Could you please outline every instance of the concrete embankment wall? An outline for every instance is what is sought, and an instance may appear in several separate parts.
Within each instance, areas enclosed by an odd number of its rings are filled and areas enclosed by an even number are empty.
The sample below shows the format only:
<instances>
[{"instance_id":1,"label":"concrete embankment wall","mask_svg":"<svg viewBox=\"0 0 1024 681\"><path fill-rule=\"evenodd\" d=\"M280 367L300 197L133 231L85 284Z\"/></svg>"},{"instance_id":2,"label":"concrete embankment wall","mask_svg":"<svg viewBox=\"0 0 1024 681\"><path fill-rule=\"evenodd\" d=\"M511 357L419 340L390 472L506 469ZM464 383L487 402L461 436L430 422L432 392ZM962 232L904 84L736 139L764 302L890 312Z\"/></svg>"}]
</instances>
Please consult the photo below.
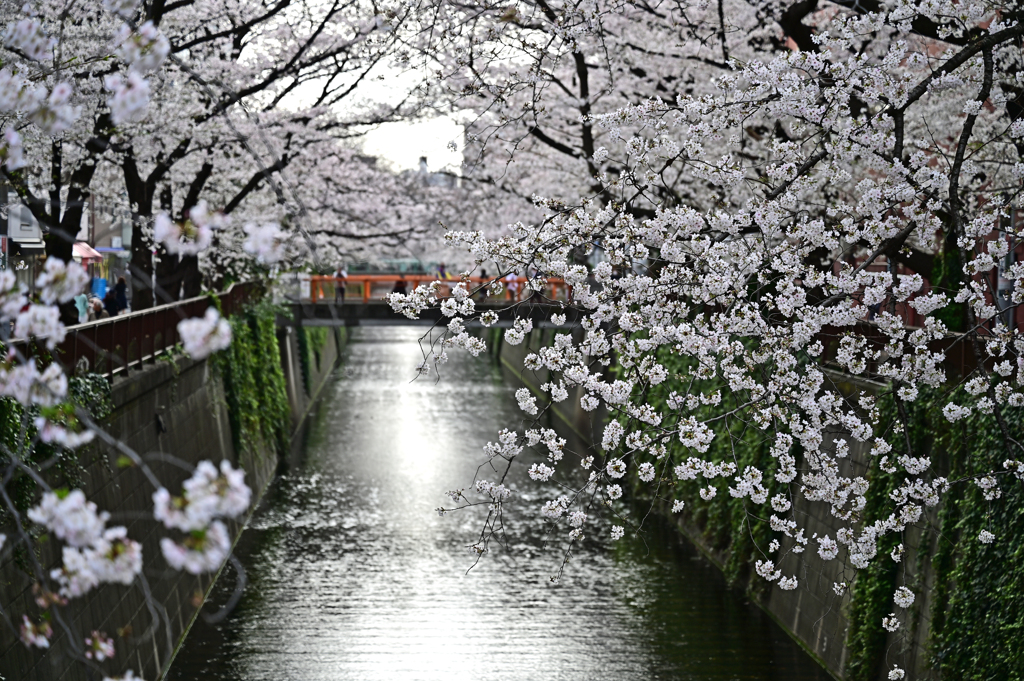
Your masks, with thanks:
<instances>
[{"instance_id":1,"label":"concrete embankment wall","mask_svg":"<svg viewBox=\"0 0 1024 681\"><path fill-rule=\"evenodd\" d=\"M83 451L81 483L89 498L111 514L109 525L124 524L130 537L143 543L144 575L156 609L151 607L138 583L132 586L106 585L64 610L71 616L74 630L86 637L95 629L113 636L117 652L113 661L102 664L102 669L117 676L129 668L148 681L161 678L215 582L216 575L196 576L170 569L162 557L158 541L168 533L152 519L152 495L154 488L137 468L118 466L118 452L112 447L93 443ZM217 462L225 459L246 470L246 481L254 492L254 511L281 463L274 444L260 443L241 448L234 443L224 381L211 362L180 358L161 360L114 382L112 389L113 412L108 420L107 432L145 458L164 486L175 493L190 472L170 461L170 457L190 468L202 460ZM292 419L292 452L301 448L305 417L336 366L344 339L344 330L329 333L315 352L297 341L300 330L281 327L278 337ZM68 656L68 640L56 622L50 650L26 649L7 626L0 628L0 680L65 681L94 678ZM25 558L17 554L0 567L5 614L20 617L21 612L37 616L41 610L33 603L32 581L18 563ZM228 525L233 539L237 539L248 517ZM43 548L40 558L48 565L56 562L53 552ZM310 355L303 369L302 350ZM218 603L205 608L212 613Z\"/></svg>"},{"instance_id":2,"label":"concrete embankment wall","mask_svg":"<svg viewBox=\"0 0 1024 681\"><path fill-rule=\"evenodd\" d=\"M788 552L794 541L782 545L786 557L778 566L784 575L797 577L801 585L794 591L782 591L776 585L764 590L762 580L756 577L738 585L800 645L837 679L847 679L848 645L851 592L849 587L841 597L833 592L833 584L842 582L853 583L855 575L834 561L827 563L818 556L814 541L801 553ZM896 585L909 585L917 595L917 602L911 612L900 611L900 616L910 627L906 639L889 633L885 646L891 657L907 670L907 679L938 679L938 674L929 667L928 640L934 577L930 557L935 549L933 532L923 536L920 528L909 529L903 538L905 551ZM500 330L492 329L487 336L489 350L511 376L539 394L539 387L548 381L548 372L523 370L523 360L526 355L552 343L556 330L540 328L532 331L521 345L512 346L503 341ZM652 504L655 512L686 536L708 560L723 570L730 559L730 548L712 534L705 520L687 513L672 515L669 502L640 500ZM588 443L599 442L607 415L604 411L586 412L580 406L581 389L569 390L569 398L555 405L554 412L563 427L567 426ZM816 533L834 538L842 523L832 516L828 504L797 501L795 513L802 518L809 537ZM868 448L845 436L850 443L850 455L845 461L844 475L866 476L870 462ZM867 383L839 386L848 391L873 391L878 387ZM881 665L873 676L881 681L888 677ZM919 547L924 544L924 555L919 556ZM934 524L934 512L928 522Z\"/></svg>"}]
</instances>

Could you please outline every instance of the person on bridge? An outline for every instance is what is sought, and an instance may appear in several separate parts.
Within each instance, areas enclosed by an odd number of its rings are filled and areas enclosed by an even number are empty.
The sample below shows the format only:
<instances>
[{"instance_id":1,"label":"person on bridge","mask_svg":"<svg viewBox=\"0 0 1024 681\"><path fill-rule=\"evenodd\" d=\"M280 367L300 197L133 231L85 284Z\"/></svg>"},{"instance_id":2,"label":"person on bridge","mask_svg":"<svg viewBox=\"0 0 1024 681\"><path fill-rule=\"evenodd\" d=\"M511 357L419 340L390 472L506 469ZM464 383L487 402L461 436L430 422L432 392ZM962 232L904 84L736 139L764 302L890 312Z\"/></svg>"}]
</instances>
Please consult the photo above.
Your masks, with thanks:
<instances>
[{"instance_id":1,"label":"person on bridge","mask_svg":"<svg viewBox=\"0 0 1024 681\"><path fill-rule=\"evenodd\" d=\"M334 273L336 290L335 302L338 304L344 304L346 290L347 272L344 267L344 265L339 265Z\"/></svg>"},{"instance_id":2,"label":"person on bridge","mask_svg":"<svg viewBox=\"0 0 1024 681\"><path fill-rule=\"evenodd\" d=\"M402 279L397 280L393 288L393 293L399 293L404 295L407 291L407 283L404 279L404 274Z\"/></svg>"},{"instance_id":3,"label":"person on bridge","mask_svg":"<svg viewBox=\"0 0 1024 681\"><path fill-rule=\"evenodd\" d=\"M518 300L519 283L518 276L515 272L510 272L505 276L506 287L509 293L511 300L516 301Z\"/></svg>"},{"instance_id":4,"label":"person on bridge","mask_svg":"<svg viewBox=\"0 0 1024 681\"><path fill-rule=\"evenodd\" d=\"M475 295L478 299L482 300L486 298L488 294L487 288L488 282L488 277L486 269L482 268L480 269L479 276L483 281L479 284Z\"/></svg>"}]
</instances>

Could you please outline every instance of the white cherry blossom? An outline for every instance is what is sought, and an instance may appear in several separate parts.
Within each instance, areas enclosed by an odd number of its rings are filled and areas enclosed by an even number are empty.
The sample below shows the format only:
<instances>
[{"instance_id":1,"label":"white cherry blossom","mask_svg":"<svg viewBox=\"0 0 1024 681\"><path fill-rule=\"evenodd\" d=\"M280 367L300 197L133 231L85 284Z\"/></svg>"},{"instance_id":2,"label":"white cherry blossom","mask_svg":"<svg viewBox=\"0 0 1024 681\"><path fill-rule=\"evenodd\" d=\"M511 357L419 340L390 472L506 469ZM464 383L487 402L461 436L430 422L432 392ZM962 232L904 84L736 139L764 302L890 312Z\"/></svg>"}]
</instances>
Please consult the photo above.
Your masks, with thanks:
<instances>
[{"instance_id":1,"label":"white cherry blossom","mask_svg":"<svg viewBox=\"0 0 1024 681\"><path fill-rule=\"evenodd\" d=\"M201 359L230 345L232 336L229 322L221 317L217 309L211 306L202 317L183 320L178 325L178 332L181 339L186 353L197 359Z\"/></svg>"}]
</instances>

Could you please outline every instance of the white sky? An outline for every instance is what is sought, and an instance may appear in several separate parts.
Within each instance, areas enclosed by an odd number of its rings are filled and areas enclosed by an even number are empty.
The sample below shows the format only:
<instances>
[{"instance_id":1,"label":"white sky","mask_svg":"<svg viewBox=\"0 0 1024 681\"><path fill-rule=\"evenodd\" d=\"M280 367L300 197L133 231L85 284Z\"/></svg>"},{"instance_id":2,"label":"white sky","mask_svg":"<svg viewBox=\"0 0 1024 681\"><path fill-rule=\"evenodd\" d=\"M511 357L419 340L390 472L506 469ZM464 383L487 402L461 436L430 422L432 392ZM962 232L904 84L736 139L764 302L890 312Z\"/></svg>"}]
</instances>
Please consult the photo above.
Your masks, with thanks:
<instances>
[{"instance_id":1,"label":"white sky","mask_svg":"<svg viewBox=\"0 0 1024 681\"><path fill-rule=\"evenodd\" d=\"M447 167L451 170L458 170L462 163L463 129L450 115L417 122L403 122L383 124L367 133L363 148L365 153L379 157L386 161L396 170L415 169L419 168L419 157L427 156L429 170L434 171ZM457 151L453 152L447 146L451 140L457 144Z\"/></svg>"},{"instance_id":2,"label":"white sky","mask_svg":"<svg viewBox=\"0 0 1024 681\"><path fill-rule=\"evenodd\" d=\"M382 124L368 131L362 140L362 152L379 157L385 165L396 171L419 168L419 158L426 155L430 171L445 169L456 171L462 166L463 127L456 122L457 118L451 115L440 115L413 122L401 122ZM424 80L425 72L414 69L401 69L380 63L358 87L357 97L349 103L356 112L365 105L375 103L397 105ZM302 102L317 91L317 83L307 83L294 91L288 99ZM448 148L449 142L455 142L456 152Z\"/></svg>"}]
</instances>

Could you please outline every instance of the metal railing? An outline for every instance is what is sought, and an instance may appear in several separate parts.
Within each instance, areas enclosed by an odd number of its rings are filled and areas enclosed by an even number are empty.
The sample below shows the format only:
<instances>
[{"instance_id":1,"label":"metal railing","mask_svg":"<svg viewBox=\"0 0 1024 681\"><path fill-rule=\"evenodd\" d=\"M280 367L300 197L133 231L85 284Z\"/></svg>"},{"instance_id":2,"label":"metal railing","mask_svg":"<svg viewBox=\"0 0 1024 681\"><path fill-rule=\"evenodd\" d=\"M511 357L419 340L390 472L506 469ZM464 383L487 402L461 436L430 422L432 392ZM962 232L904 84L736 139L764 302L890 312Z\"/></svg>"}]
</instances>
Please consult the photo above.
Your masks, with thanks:
<instances>
[{"instance_id":1,"label":"metal railing","mask_svg":"<svg viewBox=\"0 0 1024 681\"><path fill-rule=\"evenodd\" d=\"M212 303L210 296L200 296L110 318L69 326L64 341L58 344L53 354L70 372L79 368L80 363L87 363L86 369L109 378L133 368L141 368L143 363L154 360L156 356L180 343L177 326L182 319L203 316ZM252 298L258 288L253 282L232 284L226 291L216 294L225 317L236 312ZM40 340L13 339L8 343L27 356L35 355Z\"/></svg>"},{"instance_id":2,"label":"metal railing","mask_svg":"<svg viewBox=\"0 0 1024 681\"><path fill-rule=\"evenodd\" d=\"M310 302L336 301L339 286L343 281L345 288L344 302L361 302L365 304L382 298L393 291L396 285L404 285L406 293L410 293L419 285L439 281L437 275L427 274L351 274L344 280L329 276L310 276ZM518 277L515 281L515 290L509 287L509 281L504 278L498 279L506 287L499 296L488 296L485 288L476 298L497 302L503 301L514 302L520 300L526 291L527 277ZM568 300L572 289L562 279L548 278L543 283L542 294L553 300ZM450 296L452 288L462 281L458 279L441 280L438 296L443 298ZM495 280L490 278L471 277L465 282L470 291Z\"/></svg>"}]
</instances>

